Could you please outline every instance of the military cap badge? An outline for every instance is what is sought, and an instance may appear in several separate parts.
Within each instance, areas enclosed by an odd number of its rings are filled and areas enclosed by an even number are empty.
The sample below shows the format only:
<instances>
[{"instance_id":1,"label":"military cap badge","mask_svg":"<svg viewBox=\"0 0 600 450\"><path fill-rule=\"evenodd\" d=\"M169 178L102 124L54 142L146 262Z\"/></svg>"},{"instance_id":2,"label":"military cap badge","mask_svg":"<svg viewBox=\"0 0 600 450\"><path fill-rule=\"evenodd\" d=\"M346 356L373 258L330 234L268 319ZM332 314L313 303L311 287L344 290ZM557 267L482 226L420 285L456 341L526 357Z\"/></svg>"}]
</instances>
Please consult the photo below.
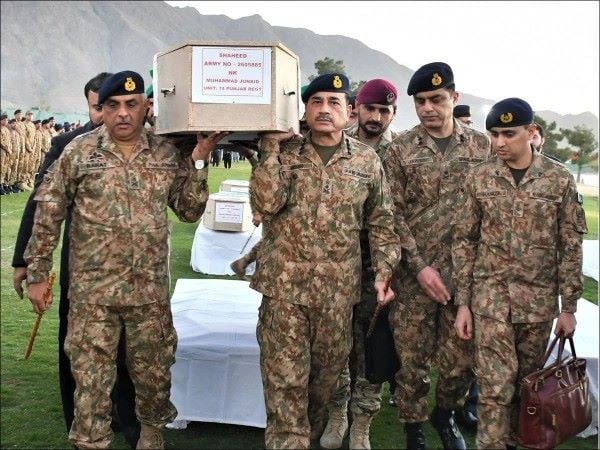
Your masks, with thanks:
<instances>
[{"instance_id":1,"label":"military cap badge","mask_svg":"<svg viewBox=\"0 0 600 450\"><path fill-rule=\"evenodd\" d=\"M431 82L433 86L439 86L442 82L443 81L441 77L438 73L434 73Z\"/></svg>"},{"instance_id":2,"label":"military cap badge","mask_svg":"<svg viewBox=\"0 0 600 450\"><path fill-rule=\"evenodd\" d=\"M338 75L335 75L333 79L333 87L337 89L340 89L342 86L342 81Z\"/></svg>"},{"instance_id":3,"label":"military cap badge","mask_svg":"<svg viewBox=\"0 0 600 450\"><path fill-rule=\"evenodd\" d=\"M501 115L500 118L501 122L505 124L512 122L513 118L513 117L512 113L508 112L506 113Z\"/></svg>"},{"instance_id":4,"label":"military cap badge","mask_svg":"<svg viewBox=\"0 0 600 450\"><path fill-rule=\"evenodd\" d=\"M135 82L133 81L132 77L127 77L125 82L124 85L125 90L129 92L135 90L136 86Z\"/></svg>"},{"instance_id":5,"label":"military cap badge","mask_svg":"<svg viewBox=\"0 0 600 450\"><path fill-rule=\"evenodd\" d=\"M389 92L386 96L387 103L391 104L393 103L395 98L395 94L393 92Z\"/></svg>"}]
</instances>

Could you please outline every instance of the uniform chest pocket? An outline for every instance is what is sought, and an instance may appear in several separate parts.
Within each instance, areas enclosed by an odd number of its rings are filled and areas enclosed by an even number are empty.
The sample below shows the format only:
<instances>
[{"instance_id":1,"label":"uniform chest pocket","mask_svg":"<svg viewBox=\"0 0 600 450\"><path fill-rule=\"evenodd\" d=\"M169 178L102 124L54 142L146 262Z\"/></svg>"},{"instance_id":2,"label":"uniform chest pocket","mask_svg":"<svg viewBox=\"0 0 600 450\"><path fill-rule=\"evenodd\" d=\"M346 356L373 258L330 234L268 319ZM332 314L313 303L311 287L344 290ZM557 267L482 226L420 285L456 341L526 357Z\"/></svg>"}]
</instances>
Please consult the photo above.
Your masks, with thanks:
<instances>
[{"instance_id":1,"label":"uniform chest pocket","mask_svg":"<svg viewBox=\"0 0 600 450\"><path fill-rule=\"evenodd\" d=\"M494 188L488 188L475 193L475 196L482 209L482 233L489 237L488 242L501 242L504 238L504 232L511 219L513 207L513 202L509 198L506 190Z\"/></svg>"},{"instance_id":2,"label":"uniform chest pocket","mask_svg":"<svg viewBox=\"0 0 600 450\"><path fill-rule=\"evenodd\" d=\"M535 191L530 193L528 201L526 214L530 216L530 238L532 243L537 245L546 246L553 242L558 230L558 211L562 200L561 196L552 192Z\"/></svg>"},{"instance_id":3,"label":"uniform chest pocket","mask_svg":"<svg viewBox=\"0 0 600 450\"><path fill-rule=\"evenodd\" d=\"M296 205L309 195L311 181L309 175L309 171L314 167L309 163L300 163L294 164L282 165L280 171L282 176L289 181L289 186L287 204L290 206Z\"/></svg>"},{"instance_id":4,"label":"uniform chest pocket","mask_svg":"<svg viewBox=\"0 0 600 450\"><path fill-rule=\"evenodd\" d=\"M416 158L403 160L402 165L407 178L406 193L406 199L408 203L428 204L436 199L438 195L440 179L440 171L438 166L432 157L420 157Z\"/></svg>"}]
</instances>

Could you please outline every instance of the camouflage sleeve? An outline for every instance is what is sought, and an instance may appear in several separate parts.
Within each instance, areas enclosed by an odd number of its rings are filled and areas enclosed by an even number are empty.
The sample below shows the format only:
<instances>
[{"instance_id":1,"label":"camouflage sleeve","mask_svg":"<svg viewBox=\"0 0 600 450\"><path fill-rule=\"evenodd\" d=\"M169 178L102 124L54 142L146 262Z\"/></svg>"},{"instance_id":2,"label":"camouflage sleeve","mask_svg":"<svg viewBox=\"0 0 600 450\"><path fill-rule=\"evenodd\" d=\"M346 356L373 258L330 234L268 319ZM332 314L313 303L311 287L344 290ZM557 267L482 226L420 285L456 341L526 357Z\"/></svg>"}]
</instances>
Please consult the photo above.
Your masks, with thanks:
<instances>
[{"instance_id":1,"label":"camouflage sleeve","mask_svg":"<svg viewBox=\"0 0 600 450\"><path fill-rule=\"evenodd\" d=\"M180 220L184 222L194 222L198 221L204 212L209 195L207 180L208 176L208 166L199 170L195 168L193 160L189 154L184 155L182 154L174 181L171 185L169 192L169 206Z\"/></svg>"},{"instance_id":2,"label":"camouflage sleeve","mask_svg":"<svg viewBox=\"0 0 600 450\"><path fill-rule=\"evenodd\" d=\"M393 271L399 262L401 255L400 240L394 229L393 207L388 184L381 164L377 162L377 169L378 176L375 177L371 192L368 198L365 206L368 228L372 262L375 273L375 281L387 281L391 280Z\"/></svg>"},{"instance_id":3,"label":"camouflage sleeve","mask_svg":"<svg viewBox=\"0 0 600 450\"><path fill-rule=\"evenodd\" d=\"M416 241L405 219L406 204L404 198L404 193L406 186L406 177L400 163L401 159L401 143L394 141L390 145L387 157L385 158L384 167L393 200L394 212L394 221L396 234L400 237L402 249L402 257L411 271L416 275L427 265L419 253Z\"/></svg>"},{"instance_id":4,"label":"camouflage sleeve","mask_svg":"<svg viewBox=\"0 0 600 450\"><path fill-rule=\"evenodd\" d=\"M558 274L559 280L559 289L561 297L561 312L576 312L578 300L581 296L583 283L582 266L582 235L588 231L586 225L585 214L582 204L582 197L577 191L575 182L572 175L568 174L569 179L565 195L559 210L558 224L559 228L559 240L558 244L559 258Z\"/></svg>"},{"instance_id":5,"label":"camouflage sleeve","mask_svg":"<svg viewBox=\"0 0 600 450\"><path fill-rule=\"evenodd\" d=\"M265 139L261 139L261 158L252 173L250 181L250 193L252 209L264 215L274 215L285 206L289 195L290 181L288 177L283 174L281 170L280 151L280 144L277 140L271 139Z\"/></svg>"},{"instance_id":6,"label":"camouflage sleeve","mask_svg":"<svg viewBox=\"0 0 600 450\"><path fill-rule=\"evenodd\" d=\"M473 272L480 235L480 226L482 215L481 210L474 194L474 177L472 173L466 177L465 183L466 199L452 227L452 252L453 282L455 286L455 299L454 301L456 305L470 305L472 293Z\"/></svg>"},{"instance_id":7,"label":"camouflage sleeve","mask_svg":"<svg viewBox=\"0 0 600 450\"><path fill-rule=\"evenodd\" d=\"M46 280L52 267L52 254L58 243L62 223L66 216L68 207L71 203L76 189L74 178L71 172L72 163L66 150L61 156L49 169L34 198L37 204L31 236L24 253L24 259L27 264L27 283L37 283Z\"/></svg>"}]
</instances>

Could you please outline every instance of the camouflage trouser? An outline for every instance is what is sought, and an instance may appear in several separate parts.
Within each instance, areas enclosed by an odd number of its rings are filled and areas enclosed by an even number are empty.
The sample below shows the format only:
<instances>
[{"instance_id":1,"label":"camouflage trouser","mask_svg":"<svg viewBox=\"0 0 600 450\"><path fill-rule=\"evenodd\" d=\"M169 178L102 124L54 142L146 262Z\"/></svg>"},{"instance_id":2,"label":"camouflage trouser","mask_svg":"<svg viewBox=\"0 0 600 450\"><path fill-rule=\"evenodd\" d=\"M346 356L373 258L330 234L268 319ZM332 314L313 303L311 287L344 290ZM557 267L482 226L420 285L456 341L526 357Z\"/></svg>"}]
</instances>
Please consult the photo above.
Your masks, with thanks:
<instances>
[{"instance_id":1,"label":"camouflage trouser","mask_svg":"<svg viewBox=\"0 0 600 450\"><path fill-rule=\"evenodd\" d=\"M351 308L314 308L293 304L263 296L257 329L257 336L260 348L260 361L267 416L265 443L267 449L280 448L309 448L311 434L321 433L324 427L325 408L335 388L337 378L347 361L351 346Z\"/></svg>"},{"instance_id":2,"label":"camouflage trouser","mask_svg":"<svg viewBox=\"0 0 600 450\"><path fill-rule=\"evenodd\" d=\"M438 407L449 410L461 408L464 402L473 378L473 342L459 339L454 329L454 323L457 307L451 303L443 307L422 293L405 298L399 297L397 301L392 302L389 318L393 331L396 350L401 366L395 377L397 385L394 397L398 407L398 415L400 422L422 422L428 419L427 395L430 387L429 374L432 362L436 363L438 370L438 381L436 389L436 402Z\"/></svg>"},{"instance_id":3,"label":"camouflage trouser","mask_svg":"<svg viewBox=\"0 0 600 450\"><path fill-rule=\"evenodd\" d=\"M11 156L8 151L0 150L0 184L7 184L10 173L9 170L10 164L10 160Z\"/></svg>"},{"instance_id":4,"label":"camouflage trouser","mask_svg":"<svg viewBox=\"0 0 600 450\"><path fill-rule=\"evenodd\" d=\"M17 146L13 146L13 152L11 156L9 173L10 173L9 181L8 181L10 185L17 183L18 179L18 173L19 161L21 157L21 150Z\"/></svg>"},{"instance_id":5,"label":"camouflage trouser","mask_svg":"<svg viewBox=\"0 0 600 450\"><path fill-rule=\"evenodd\" d=\"M350 357L352 361L353 370L352 377L353 385L351 389L351 377L348 363L338 378L336 390L328 406L329 410L350 401L350 410L354 416L359 415L375 416L380 409L382 394L382 383L373 384L366 379L365 356L365 342L366 334L376 306L376 294L373 288L361 291L361 302L354 307L353 328L353 345Z\"/></svg>"},{"instance_id":6,"label":"camouflage trouser","mask_svg":"<svg viewBox=\"0 0 600 450\"><path fill-rule=\"evenodd\" d=\"M523 377L536 370L545 352L552 327L552 322L528 323L511 323L501 322L484 316L474 315L475 354L477 381L480 390L477 408L478 420L477 440L477 449L491 449L506 448L507 444L515 446L519 409L519 386Z\"/></svg>"},{"instance_id":7,"label":"camouflage trouser","mask_svg":"<svg viewBox=\"0 0 600 450\"><path fill-rule=\"evenodd\" d=\"M177 339L168 303L164 305L152 304L119 308L88 304L72 303L68 316L68 328L65 343L65 351L71 362L71 369L76 385L74 396L75 404L75 416L69 435L69 442L77 448L108 448L112 440L111 419L112 406L110 396L116 377L116 354L122 327L125 327L126 349L126 363L136 391L136 415L141 423L157 427L162 427L176 418L177 411L170 401L171 376L170 369L175 360L174 355Z\"/></svg>"}]
</instances>

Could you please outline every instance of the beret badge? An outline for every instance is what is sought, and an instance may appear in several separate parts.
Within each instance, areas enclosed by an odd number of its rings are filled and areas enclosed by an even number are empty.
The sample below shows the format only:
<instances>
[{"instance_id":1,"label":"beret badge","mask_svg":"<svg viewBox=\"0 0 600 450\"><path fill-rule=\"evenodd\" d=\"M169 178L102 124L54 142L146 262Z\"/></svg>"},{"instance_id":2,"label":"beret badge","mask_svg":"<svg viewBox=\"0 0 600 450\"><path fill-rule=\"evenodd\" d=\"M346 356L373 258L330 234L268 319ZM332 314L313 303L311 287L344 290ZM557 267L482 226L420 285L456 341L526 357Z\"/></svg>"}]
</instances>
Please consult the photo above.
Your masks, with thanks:
<instances>
[{"instance_id":1,"label":"beret badge","mask_svg":"<svg viewBox=\"0 0 600 450\"><path fill-rule=\"evenodd\" d=\"M513 118L513 117L512 113L508 112L506 113L501 115L500 118L501 122L505 124L512 122Z\"/></svg>"},{"instance_id":2,"label":"beret badge","mask_svg":"<svg viewBox=\"0 0 600 450\"><path fill-rule=\"evenodd\" d=\"M386 99L389 104L393 103L395 96L393 92L389 92L386 96Z\"/></svg>"},{"instance_id":3,"label":"beret badge","mask_svg":"<svg viewBox=\"0 0 600 450\"><path fill-rule=\"evenodd\" d=\"M434 73L431 82L433 86L438 86L443 83L441 82L443 81L441 77L438 73Z\"/></svg>"},{"instance_id":4,"label":"beret badge","mask_svg":"<svg viewBox=\"0 0 600 450\"><path fill-rule=\"evenodd\" d=\"M333 79L333 87L337 89L339 89L341 88L343 84L342 81L338 75L336 75Z\"/></svg>"},{"instance_id":5,"label":"beret badge","mask_svg":"<svg viewBox=\"0 0 600 450\"><path fill-rule=\"evenodd\" d=\"M133 81L132 77L127 77L127 78L124 84L124 87L126 91L130 92L134 90L135 90L136 86L135 82Z\"/></svg>"}]
</instances>

